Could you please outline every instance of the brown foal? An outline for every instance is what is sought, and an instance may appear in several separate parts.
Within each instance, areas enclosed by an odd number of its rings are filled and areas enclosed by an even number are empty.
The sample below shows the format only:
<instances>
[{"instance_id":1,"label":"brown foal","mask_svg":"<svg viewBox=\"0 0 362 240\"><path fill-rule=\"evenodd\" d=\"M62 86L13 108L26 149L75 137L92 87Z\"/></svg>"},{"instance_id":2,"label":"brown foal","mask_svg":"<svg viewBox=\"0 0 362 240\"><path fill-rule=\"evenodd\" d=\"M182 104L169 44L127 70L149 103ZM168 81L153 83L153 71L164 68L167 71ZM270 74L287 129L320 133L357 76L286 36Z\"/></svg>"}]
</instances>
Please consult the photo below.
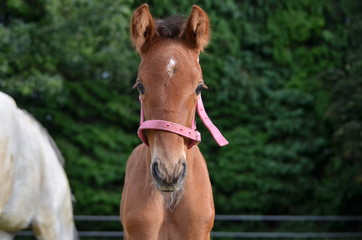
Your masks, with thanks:
<instances>
[{"instance_id":1,"label":"brown foal","mask_svg":"<svg viewBox=\"0 0 362 240\"><path fill-rule=\"evenodd\" d=\"M189 138L167 131L152 129L142 131L147 140L147 144L141 144L133 152L127 161L125 181L121 203L121 220L124 228L125 240L149 240L210 239L210 232L213 226L215 212L211 185L206 163L197 145L192 146ZM134 12L131 25L131 35L133 43L142 60L139 67L137 80L135 86L139 90L142 107L142 114L145 120L163 120L179 124L192 129L196 106L202 88L206 88L202 78L202 72L199 62L199 55L209 41L209 20L207 15L199 6L193 6L190 16L185 20L177 15L163 20L154 20L149 11L148 5L144 4Z\"/></svg>"}]
</instances>

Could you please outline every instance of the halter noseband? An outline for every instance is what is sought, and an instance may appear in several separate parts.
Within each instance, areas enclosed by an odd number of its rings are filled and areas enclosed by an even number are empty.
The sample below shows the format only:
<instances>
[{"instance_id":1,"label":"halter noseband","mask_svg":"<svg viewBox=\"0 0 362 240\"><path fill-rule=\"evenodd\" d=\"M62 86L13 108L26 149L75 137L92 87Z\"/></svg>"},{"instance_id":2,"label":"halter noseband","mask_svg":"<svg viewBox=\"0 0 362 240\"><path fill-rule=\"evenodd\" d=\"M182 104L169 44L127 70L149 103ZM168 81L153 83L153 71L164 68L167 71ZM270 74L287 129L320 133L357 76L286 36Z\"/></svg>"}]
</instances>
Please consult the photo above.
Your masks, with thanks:
<instances>
[{"instance_id":1,"label":"halter noseband","mask_svg":"<svg viewBox=\"0 0 362 240\"><path fill-rule=\"evenodd\" d=\"M137 133L139 137L147 146L149 145L147 137L143 130L148 129L153 129L166 131L171 132L190 139L191 140L188 146L189 149L201 141L201 134L196 129L195 118L192 122L192 128L189 128L182 125L176 123L163 120L148 120L144 121L144 115L142 102L140 97L141 108L140 113L140 126L138 129ZM219 146L224 146L228 144L228 142L223 136L219 130L212 122L208 116L204 108L201 96L200 94L197 101L196 108L199 116L204 124L208 129Z\"/></svg>"}]
</instances>

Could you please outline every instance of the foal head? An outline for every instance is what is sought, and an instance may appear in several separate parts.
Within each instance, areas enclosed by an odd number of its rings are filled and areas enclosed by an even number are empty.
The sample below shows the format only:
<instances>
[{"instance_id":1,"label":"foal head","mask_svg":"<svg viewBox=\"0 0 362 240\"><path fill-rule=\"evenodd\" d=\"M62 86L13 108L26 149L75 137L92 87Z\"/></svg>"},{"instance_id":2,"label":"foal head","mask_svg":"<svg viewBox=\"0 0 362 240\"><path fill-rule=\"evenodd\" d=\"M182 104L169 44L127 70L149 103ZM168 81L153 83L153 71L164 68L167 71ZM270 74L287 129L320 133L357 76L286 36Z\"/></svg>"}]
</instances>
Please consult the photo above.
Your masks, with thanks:
<instances>
[{"instance_id":1,"label":"foal head","mask_svg":"<svg viewBox=\"0 0 362 240\"><path fill-rule=\"evenodd\" d=\"M142 59L138 72L138 77L134 86L139 90L145 120L164 120L182 125L191 128L194 120L196 104L201 90L206 87L203 82L201 68L199 64L199 54L207 44L209 39L209 22L207 14L197 6L193 6L191 14L187 20L177 16L155 21L149 11L148 5L144 4L135 11L132 18L131 33L133 43ZM148 129L144 131L150 149L151 157L150 169L158 189L163 192L174 192L181 188L187 171L188 165L186 154L191 140L182 136L168 131Z\"/></svg>"}]
</instances>

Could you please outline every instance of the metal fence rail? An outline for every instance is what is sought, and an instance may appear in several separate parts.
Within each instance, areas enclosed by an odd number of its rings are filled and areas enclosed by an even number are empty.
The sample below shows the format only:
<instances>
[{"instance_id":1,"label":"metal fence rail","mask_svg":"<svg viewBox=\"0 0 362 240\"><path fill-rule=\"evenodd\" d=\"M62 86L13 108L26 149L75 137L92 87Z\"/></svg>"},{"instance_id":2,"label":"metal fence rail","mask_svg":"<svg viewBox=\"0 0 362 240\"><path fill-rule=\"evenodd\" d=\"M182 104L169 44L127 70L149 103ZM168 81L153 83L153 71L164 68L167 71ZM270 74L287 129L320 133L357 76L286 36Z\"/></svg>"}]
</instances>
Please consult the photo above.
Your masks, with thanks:
<instances>
[{"instance_id":1,"label":"metal fence rail","mask_svg":"<svg viewBox=\"0 0 362 240\"><path fill-rule=\"evenodd\" d=\"M276 222L283 221L321 221L323 222L332 221L339 222L337 221L346 222L362 222L362 216L322 216L304 215L300 216L288 215L216 215L215 220L226 221L278 221Z\"/></svg>"},{"instance_id":2,"label":"metal fence rail","mask_svg":"<svg viewBox=\"0 0 362 240\"><path fill-rule=\"evenodd\" d=\"M211 235L214 238L219 238L224 237L228 238L251 239L255 238L272 239L297 239L295 238L304 239L362 239L362 232L212 232ZM294 221L323 222L362 222L362 216L302 216L280 215L276 216L272 215L216 215L215 221L249 222L252 221L270 221L274 222L289 221ZM123 232L119 231L79 231L78 234L80 238L115 238L124 237ZM101 222L119 222L119 216L93 216L79 215L74 217L76 221ZM29 237L34 235L31 231L23 231L16 234L19 236Z\"/></svg>"},{"instance_id":3,"label":"metal fence rail","mask_svg":"<svg viewBox=\"0 0 362 240\"><path fill-rule=\"evenodd\" d=\"M345 222L362 222L362 216L321 216L305 215L301 216L287 215L215 215L215 221L336 221L336 222L340 221ZM102 222L109 222L116 221L116 222L120 221L120 216L105 216L99 215L95 216L87 215L78 215L74 217L76 221L88 221L95 222L93 221Z\"/></svg>"},{"instance_id":4,"label":"metal fence rail","mask_svg":"<svg viewBox=\"0 0 362 240\"><path fill-rule=\"evenodd\" d=\"M222 237L235 238L245 238L249 239L254 238L283 239L281 238L288 239L294 238L313 239L327 239L325 238L332 239L330 238L336 239L340 238L344 239L348 238L349 239L362 239L362 233L340 232L336 232L322 233L324 232L317 233L313 232L313 233L309 232L305 233L285 232L281 232L277 233L273 232L212 232L211 235L214 238ZM80 231L78 233L79 237L84 238L119 238L124 236L123 232L117 231ZM25 236L29 237L33 236L33 232L29 231L18 232L17 236Z\"/></svg>"}]
</instances>

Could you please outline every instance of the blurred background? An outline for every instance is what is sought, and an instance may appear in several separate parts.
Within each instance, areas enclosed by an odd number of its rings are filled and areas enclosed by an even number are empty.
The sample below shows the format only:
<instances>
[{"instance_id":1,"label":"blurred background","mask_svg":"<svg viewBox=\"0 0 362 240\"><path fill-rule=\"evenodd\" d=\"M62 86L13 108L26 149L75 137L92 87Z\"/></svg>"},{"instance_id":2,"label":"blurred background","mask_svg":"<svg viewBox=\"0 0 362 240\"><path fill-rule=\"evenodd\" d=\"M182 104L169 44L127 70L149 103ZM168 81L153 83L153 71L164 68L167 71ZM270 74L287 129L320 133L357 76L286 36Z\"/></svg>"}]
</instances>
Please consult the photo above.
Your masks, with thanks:
<instances>
[{"instance_id":1,"label":"blurred background","mask_svg":"<svg viewBox=\"0 0 362 240\"><path fill-rule=\"evenodd\" d=\"M203 137L200 147L206 159L212 183L217 214L288 215L362 215L362 1L356 0L317 1L313 0L249 0L237 1L225 0L183 1L160 0L147 2L154 17L161 18L177 13L188 15L194 3L202 7L210 16L212 33L210 45L200 57L204 80L210 89L203 93L204 103L210 117L231 143L220 149L199 120L199 127ZM65 167L76 202L74 206L75 215L118 215L126 161L133 148L141 143L136 134L139 122L138 92L131 89L136 77L140 58L132 47L129 36L129 24L132 12L144 1L132 0L0 0L0 89L13 97L21 108L28 110L46 127L60 148L66 160ZM332 223L276 223L251 222L240 225L216 223L215 229L227 231L301 229L305 231L322 230L357 230L362 224ZM103 227L88 224L88 228L95 229ZM118 231L122 227L117 223Z\"/></svg>"}]
</instances>

